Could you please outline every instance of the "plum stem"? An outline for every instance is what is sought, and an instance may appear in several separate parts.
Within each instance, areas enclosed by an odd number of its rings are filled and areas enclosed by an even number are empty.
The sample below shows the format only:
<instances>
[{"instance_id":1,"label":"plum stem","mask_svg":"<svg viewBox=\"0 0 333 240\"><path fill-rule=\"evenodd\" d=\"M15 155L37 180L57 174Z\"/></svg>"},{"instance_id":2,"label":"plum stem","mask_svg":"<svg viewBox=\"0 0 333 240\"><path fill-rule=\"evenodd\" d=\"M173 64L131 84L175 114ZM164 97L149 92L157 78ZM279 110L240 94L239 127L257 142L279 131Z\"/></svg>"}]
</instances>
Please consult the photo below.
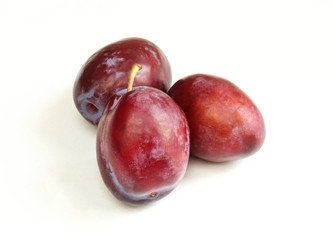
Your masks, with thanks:
<instances>
[{"instance_id":1,"label":"plum stem","mask_svg":"<svg viewBox=\"0 0 333 240\"><path fill-rule=\"evenodd\" d=\"M128 85L127 92L130 92L132 89L135 77L140 70L142 69L141 65L137 64L134 64L132 67L131 73L130 76Z\"/></svg>"}]
</instances>

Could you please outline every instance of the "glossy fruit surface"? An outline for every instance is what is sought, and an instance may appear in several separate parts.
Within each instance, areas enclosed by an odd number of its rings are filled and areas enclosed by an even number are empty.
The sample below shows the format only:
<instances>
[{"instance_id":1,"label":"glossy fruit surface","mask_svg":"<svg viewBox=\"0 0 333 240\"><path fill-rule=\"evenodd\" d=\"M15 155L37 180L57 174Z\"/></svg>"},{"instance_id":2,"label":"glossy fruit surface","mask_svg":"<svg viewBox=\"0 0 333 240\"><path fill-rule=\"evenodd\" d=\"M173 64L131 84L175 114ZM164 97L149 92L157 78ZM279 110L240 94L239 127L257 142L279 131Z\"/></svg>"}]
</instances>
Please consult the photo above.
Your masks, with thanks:
<instances>
[{"instance_id":1,"label":"glossy fruit surface","mask_svg":"<svg viewBox=\"0 0 333 240\"><path fill-rule=\"evenodd\" d=\"M136 87L131 91L121 96L114 96L107 105L98 126L97 135L97 155L99 168L104 181L109 190L119 199L132 205L141 205L161 198L173 190L184 176L187 166L189 154L189 128L185 115L181 109L168 95L157 89L149 87Z\"/></svg>"},{"instance_id":2,"label":"glossy fruit surface","mask_svg":"<svg viewBox=\"0 0 333 240\"><path fill-rule=\"evenodd\" d=\"M76 107L84 118L93 124L97 125L105 107L113 94L127 87L129 77L131 70L132 64L140 64L144 69L137 74L134 86L150 86L161 90L167 92L171 84L171 69L168 61L161 49L151 42L140 38L127 38L111 44L104 47L91 56L83 66L78 75L74 85L73 96Z\"/></svg>"},{"instance_id":3,"label":"glossy fruit surface","mask_svg":"<svg viewBox=\"0 0 333 240\"><path fill-rule=\"evenodd\" d=\"M184 78L176 82L171 88L168 93L181 107L186 115L190 128L191 150L191 154L203 159L215 162L223 162L242 158L250 155L257 151L263 144L265 136L265 129L263 117L256 106L248 96L230 81L215 76L200 74L196 74Z\"/></svg>"}]
</instances>

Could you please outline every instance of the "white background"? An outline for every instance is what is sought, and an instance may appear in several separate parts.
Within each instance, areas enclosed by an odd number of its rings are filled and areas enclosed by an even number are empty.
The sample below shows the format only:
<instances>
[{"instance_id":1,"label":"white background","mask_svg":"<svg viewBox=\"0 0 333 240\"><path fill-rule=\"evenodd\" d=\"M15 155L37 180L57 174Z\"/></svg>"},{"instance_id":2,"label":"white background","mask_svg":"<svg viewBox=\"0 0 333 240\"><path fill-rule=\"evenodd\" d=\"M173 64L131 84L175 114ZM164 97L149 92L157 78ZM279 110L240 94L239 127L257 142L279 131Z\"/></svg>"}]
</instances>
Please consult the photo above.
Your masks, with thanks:
<instances>
[{"instance_id":1,"label":"white background","mask_svg":"<svg viewBox=\"0 0 333 240\"><path fill-rule=\"evenodd\" d=\"M333 0L227 1L184 1L114 0L74 1L0 0L0 79L1 83L0 108L1 115L0 204L0 239L7 239L94 239L305 239L333 239L333 158L332 154L333 116ZM163 200L142 208L130 207L116 200L103 183L96 163L95 142L96 129L84 121L75 108L72 99L72 87L79 69L89 56L105 45L123 38L132 36L150 39L162 49L170 61L173 73L173 81L194 73L207 73L227 78L236 84L252 98L263 114L267 130L267 137L261 150L251 157L227 164L214 164L191 158L188 170L181 184Z\"/></svg>"}]
</instances>

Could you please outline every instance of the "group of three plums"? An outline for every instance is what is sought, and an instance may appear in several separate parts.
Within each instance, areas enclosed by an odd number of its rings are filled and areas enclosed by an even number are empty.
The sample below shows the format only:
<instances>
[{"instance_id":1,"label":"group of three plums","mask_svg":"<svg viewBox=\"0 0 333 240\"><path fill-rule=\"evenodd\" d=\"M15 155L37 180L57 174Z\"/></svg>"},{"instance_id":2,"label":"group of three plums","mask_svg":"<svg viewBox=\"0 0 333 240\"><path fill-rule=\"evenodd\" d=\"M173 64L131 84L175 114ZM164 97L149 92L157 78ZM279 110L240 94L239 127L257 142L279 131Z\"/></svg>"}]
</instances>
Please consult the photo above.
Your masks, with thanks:
<instances>
[{"instance_id":1,"label":"group of three plums","mask_svg":"<svg viewBox=\"0 0 333 240\"><path fill-rule=\"evenodd\" d=\"M97 134L97 156L99 168L104 182L111 192L119 199L132 205L140 205L162 198L176 187L185 174L190 153L194 156L213 162L223 162L242 158L254 153L262 146L265 136L265 128L262 116L258 109L248 96L230 81L214 76L202 74L191 75L178 81L170 88L172 82L170 65L166 57L161 50L153 43L144 39L136 38L128 38L108 45L93 54L83 66L74 84L74 101L77 108L84 118L93 124L98 125Z\"/></svg>"}]
</instances>

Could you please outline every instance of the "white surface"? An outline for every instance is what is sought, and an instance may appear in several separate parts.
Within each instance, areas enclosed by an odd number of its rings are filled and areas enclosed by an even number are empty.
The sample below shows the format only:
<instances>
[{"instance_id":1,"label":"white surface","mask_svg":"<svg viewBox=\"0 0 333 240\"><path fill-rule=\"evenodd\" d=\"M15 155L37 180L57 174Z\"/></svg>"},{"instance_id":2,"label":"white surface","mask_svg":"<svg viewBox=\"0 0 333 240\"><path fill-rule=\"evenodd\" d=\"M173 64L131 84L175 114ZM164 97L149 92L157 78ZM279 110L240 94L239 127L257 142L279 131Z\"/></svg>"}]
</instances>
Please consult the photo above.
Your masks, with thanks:
<instances>
[{"instance_id":1,"label":"white surface","mask_svg":"<svg viewBox=\"0 0 333 240\"><path fill-rule=\"evenodd\" d=\"M146 1L97 1L30 1L1 0L0 5L0 43L1 119L0 212L0 239L21 239L25 238L44 239L128 239L191 239L333 239L333 159L332 154L333 112L333 0L244 1ZM161 47L171 63L174 82L184 76L200 72L217 75L231 80L247 93L259 107L265 119L267 134L265 144L258 153L248 158L228 164L212 164L191 158L187 174L179 187L161 201L143 208L128 207L114 198L104 186L97 167L95 152L95 128L86 123L77 112L72 101L72 86L80 67L93 52L107 44L131 36L147 38Z\"/></svg>"}]
</instances>

